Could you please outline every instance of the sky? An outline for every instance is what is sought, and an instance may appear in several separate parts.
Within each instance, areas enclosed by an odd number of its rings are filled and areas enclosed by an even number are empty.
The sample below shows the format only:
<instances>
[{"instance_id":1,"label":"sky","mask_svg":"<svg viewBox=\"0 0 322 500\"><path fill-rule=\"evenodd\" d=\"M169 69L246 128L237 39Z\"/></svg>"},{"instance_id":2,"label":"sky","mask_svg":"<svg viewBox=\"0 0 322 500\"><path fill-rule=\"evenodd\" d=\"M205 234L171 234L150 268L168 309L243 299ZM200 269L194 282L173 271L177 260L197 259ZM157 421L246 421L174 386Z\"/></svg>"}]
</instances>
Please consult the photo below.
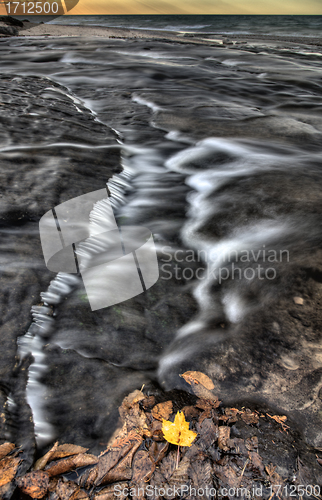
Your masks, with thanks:
<instances>
[{"instance_id":1,"label":"sky","mask_svg":"<svg viewBox=\"0 0 322 500\"><path fill-rule=\"evenodd\" d=\"M116 14L203 14L288 14L301 14L322 15L322 0L223 0L115 0L79 0L78 5L68 13L73 15ZM0 13L6 14L3 6L0 5ZM0 0L0 4L4 1L5 0ZM42 0L43 3L47 0Z\"/></svg>"}]
</instances>

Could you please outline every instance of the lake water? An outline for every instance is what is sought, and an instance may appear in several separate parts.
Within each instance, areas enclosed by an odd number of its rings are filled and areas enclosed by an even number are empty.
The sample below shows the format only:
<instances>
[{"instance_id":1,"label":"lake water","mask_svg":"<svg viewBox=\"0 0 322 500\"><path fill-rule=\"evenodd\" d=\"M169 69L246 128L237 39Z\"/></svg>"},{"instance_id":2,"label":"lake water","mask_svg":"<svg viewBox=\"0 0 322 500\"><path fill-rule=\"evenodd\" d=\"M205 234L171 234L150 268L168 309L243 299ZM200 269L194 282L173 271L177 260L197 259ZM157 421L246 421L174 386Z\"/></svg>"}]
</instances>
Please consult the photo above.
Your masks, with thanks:
<instances>
[{"instance_id":1,"label":"lake water","mask_svg":"<svg viewBox=\"0 0 322 500\"><path fill-rule=\"evenodd\" d=\"M322 24L322 16L270 15L271 16L251 15L152 15L105 16L98 15L94 16L62 16L49 22L54 24L89 25L95 25L109 27L136 28L151 30L160 30L188 32L235 34L287 35L288 36L304 36L317 37L321 36Z\"/></svg>"}]
</instances>

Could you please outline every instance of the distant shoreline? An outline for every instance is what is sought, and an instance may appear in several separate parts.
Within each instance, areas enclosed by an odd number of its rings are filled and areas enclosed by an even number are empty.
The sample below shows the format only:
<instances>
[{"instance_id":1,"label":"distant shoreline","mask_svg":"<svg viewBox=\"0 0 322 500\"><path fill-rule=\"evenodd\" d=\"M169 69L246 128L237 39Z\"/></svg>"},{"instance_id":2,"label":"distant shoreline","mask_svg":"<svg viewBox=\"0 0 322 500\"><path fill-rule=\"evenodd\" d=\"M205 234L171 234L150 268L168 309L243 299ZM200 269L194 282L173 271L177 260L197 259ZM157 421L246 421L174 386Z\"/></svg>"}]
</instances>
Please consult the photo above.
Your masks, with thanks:
<instances>
[{"instance_id":1,"label":"distant shoreline","mask_svg":"<svg viewBox=\"0 0 322 500\"><path fill-rule=\"evenodd\" d=\"M322 47L322 38L285 35L286 36L264 35L249 34L245 35L237 34L228 35L224 34L194 33L181 33L170 31L121 28L115 28L99 26L63 25L43 23L45 24L26 22L24 28L20 30L19 36L24 37L37 37L41 36L64 37L93 37L108 38L162 40L166 41L193 44L216 45L239 45L243 44L248 45L282 45L286 48L296 45L300 45Z\"/></svg>"}]
</instances>

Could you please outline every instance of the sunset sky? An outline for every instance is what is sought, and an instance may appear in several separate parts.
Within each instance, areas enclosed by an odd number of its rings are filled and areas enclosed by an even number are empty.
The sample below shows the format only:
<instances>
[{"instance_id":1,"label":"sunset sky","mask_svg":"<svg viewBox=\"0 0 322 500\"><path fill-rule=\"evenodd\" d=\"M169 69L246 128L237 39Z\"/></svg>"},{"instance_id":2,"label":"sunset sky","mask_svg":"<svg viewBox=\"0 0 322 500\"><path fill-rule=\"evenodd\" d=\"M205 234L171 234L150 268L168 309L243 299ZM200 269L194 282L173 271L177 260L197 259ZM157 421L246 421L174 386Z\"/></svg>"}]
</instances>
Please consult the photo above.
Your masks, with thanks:
<instances>
[{"instance_id":1,"label":"sunset sky","mask_svg":"<svg viewBox=\"0 0 322 500\"><path fill-rule=\"evenodd\" d=\"M102 0L80 0L78 5L69 14L310 14L315 15L322 14L322 0L245 0L179 0Z\"/></svg>"},{"instance_id":2,"label":"sunset sky","mask_svg":"<svg viewBox=\"0 0 322 500\"><path fill-rule=\"evenodd\" d=\"M68 13L73 15L80 14L87 14L91 15L98 14L208 14L303 14L322 15L322 0L282 0L198 0L105 0L79 0L78 5ZM4 6L1 3L5 0L0 0L0 14L5 14Z\"/></svg>"}]
</instances>

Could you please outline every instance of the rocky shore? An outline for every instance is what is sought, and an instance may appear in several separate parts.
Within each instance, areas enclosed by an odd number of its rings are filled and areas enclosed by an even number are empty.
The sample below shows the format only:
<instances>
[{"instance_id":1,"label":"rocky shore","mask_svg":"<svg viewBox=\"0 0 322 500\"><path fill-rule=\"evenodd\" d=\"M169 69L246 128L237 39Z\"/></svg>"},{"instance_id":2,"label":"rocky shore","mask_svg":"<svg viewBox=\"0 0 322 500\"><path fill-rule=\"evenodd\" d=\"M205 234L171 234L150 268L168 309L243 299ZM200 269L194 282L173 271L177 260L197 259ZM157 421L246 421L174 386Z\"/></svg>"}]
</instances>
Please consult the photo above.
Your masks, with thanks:
<instances>
[{"instance_id":1,"label":"rocky shore","mask_svg":"<svg viewBox=\"0 0 322 500\"><path fill-rule=\"evenodd\" d=\"M109 38L158 40L188 44L221 45L242 45L246 47L255 45L290 48L297 46L322 47L322 38L314 37L289 36L244 34L233 34L229 35L217 33L215 35L199 33L175 33L172 31L117 28L110 28L99 26L84 26L49 24L43 21L36 21L39 16L35 16L35 21L26 20L22 21L18 19L8 16L2 16L0 19L0 36L14 36L35 37L40 36L67 37L92 37ZM46 15L41 18L46 20Z\"/></svg>"}]
</instances>

